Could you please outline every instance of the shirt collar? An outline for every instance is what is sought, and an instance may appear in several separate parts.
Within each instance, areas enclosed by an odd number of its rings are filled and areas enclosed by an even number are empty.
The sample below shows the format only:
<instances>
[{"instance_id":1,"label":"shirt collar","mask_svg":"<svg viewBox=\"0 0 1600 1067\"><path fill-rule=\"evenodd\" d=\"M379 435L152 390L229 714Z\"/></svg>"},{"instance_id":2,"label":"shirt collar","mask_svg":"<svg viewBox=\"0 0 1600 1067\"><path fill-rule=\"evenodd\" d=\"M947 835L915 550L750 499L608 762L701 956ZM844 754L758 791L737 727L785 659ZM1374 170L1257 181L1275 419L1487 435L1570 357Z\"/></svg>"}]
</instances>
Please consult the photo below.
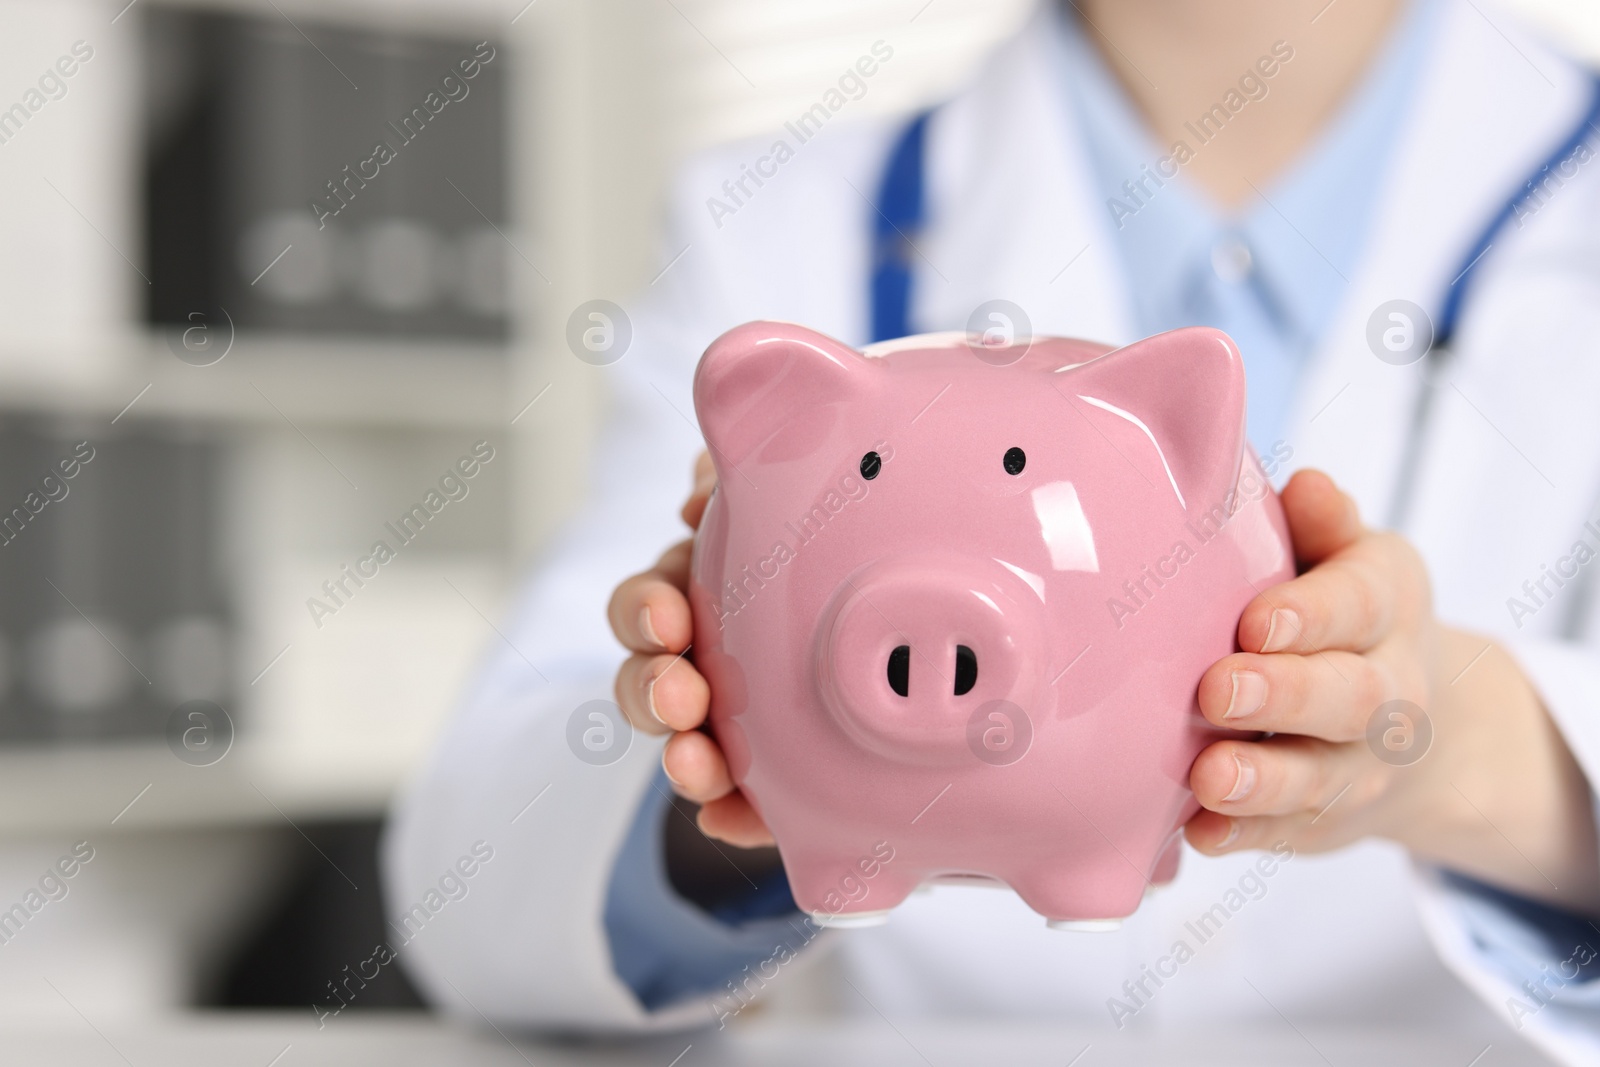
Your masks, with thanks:
<instances>
[{"instance_id":1,"label":"shirt collar","mask_svg":"<svg viewBox=\"0 0 1600 1067\"><path fill-rule=\"evenodd\" d=\"M1309 343L1322 333L1359 261L1404 108L1427 53L1438 0L1414 0L1405 9L1358 86L1311 146L1235 214L1226 213L1182 174L1183 152L1205 151L1197 139L1186 139L1184 146L1158 146L1134 106L1075 19L1050 3L1056 58L1081 125L1110 226L1129 273L1130 289L1142 328L1149 330L1181 324L1184 294L1198 270L1208 270L1239 242L1248 249L1253 283L1281 313L1287 329ZM1260 104L1241 95L1245 110Z\"/></svg>"}]
</instances>

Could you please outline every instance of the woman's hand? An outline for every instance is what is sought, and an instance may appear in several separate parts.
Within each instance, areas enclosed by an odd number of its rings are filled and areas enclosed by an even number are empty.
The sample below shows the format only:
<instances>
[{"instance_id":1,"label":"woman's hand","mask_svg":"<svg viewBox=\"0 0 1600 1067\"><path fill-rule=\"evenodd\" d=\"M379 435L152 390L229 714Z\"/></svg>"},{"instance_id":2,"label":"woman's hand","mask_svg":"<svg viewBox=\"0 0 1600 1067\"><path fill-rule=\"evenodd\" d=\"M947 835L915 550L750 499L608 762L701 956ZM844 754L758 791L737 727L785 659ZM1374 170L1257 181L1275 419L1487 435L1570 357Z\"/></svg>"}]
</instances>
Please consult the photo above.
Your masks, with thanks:
<instances>
[{"instance_id":1,"label":"woman's hand","mask_svg":"<svg viewBox=\"0 0 1600 1067\"><path fill-rule=\"evenodd\" d=\"M748 849L774 843L769 830L735 786L723 753L710 735L702 730L709 707L709 684L685 656L694 633L687 595L691 542L686 540L668 550L651 570L624 581L614 593L608 609L611 627L622 644L633 653L620 668L615 683L616 701L636 728L653 735L672 733L663 753L663 766L678 795L701 804L697 822L705 834ZM696 466L694 489L681 514L690 527L697 528L716 479L708 455L702 452Z\"/></svg>"},{"instance_id":2,"label":"woman's hand","mask_svg":"<svg viewBox=\"0 0 1600 1067\"><path fill-rule=\"evenodd\" d=\"M1210 854L1270 846L1281 839L1305 851L1330 850L1371 835L1393 839L1423 859L1515 892L1584 912L1600 913L1600 862L1588 783L1526 678L1506 651L1487 639L1443 626L1433 616L1428 575L1418 554L1401 536L1365 529L1351 500L1320 472L1301 471L1281 494L1302 575L1262 593L1245 608L1238 627L1239 651L1209 667L1199 686L1199 706L1209 722L1239 730L1271 732L1260 740L1220 740L1203 751L1192 766L1191 785L1204 808L1186 826L1190 844ZM1416 739L1431 725L1432 744L1420 757L1367 742L1369 722L1380 716L1379 732L1409 727L1378 709L1394 699L1415 704L1427 721L1410 722Z\"/></svg>"},{"instance_id":3,"label":"woman's hand","mask_svg":"<svg viewBox=\"0 0 1600 1067\"><path fill-rule=\"evenodd\" d=\"M1238 652L1208 668L1198 688L1202 713L1217 726L1272 734L1259 740L1220 740L1203 751L1191 770L1191 785L1204 808L1186 826L1190 844L1210 855L1269 846L1282 839L1303 851L1331 850L1372 835L1395 840L1422 858L1512 891L1584 912L1600 913L1600 860L1588 783L1526 678L1506 651L1487 639L1443 626L1433 617L1427 572L1415 550L1400 536L1364 529L1352 501L1320 472L1300 471L1281 494L1298 560L1307 571L1257 597L1240 616ZM652 734L672 733L662 762L679 795L701 804L698 822L705 834L745 848L771 844L771 834L732 781L726 760L704 726L710 687L684 655L693 637L687 594L690 541L668 550L654 568L621 584L610 603L609 618L619 640L634 653L617 673L616 699L635 727ZM1378 715L1380 730L1432 730L1431 744L1421 757L1368 744L1368 725ZM701 455L684 520L697 528L715 480L708 456ZM1409 701L1427 722L1391 721L1378 709L1392 700Z\"/></svg>"}]
</instances>

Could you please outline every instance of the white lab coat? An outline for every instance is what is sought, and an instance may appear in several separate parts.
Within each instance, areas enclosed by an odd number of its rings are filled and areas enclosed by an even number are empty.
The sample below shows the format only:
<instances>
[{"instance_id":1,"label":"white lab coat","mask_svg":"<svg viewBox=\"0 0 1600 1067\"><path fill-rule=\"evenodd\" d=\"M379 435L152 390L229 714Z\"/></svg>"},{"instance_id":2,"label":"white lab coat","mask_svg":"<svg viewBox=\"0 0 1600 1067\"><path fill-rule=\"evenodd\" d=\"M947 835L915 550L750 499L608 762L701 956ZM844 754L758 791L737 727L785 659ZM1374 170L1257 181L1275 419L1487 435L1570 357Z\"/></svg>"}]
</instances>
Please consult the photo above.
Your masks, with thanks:
<instances>
[{"instance_id":1,"label":"white lab coat","mask_svg":"<svg viewBox=\"0 0 1600 1067\"><path fill-rule=\"evenodd\" d=\"M581 701L608 696L621 652L602 617L611 588L685 533L675 517L698 448L688 387L697 355L721 330L755 317L794 320L859 343L866 328L870 199L898 122L837 119L719 226L705 203L771 144L768 138L707 154L689 164L676 187L667 257L686 251L633 312L635 344L610 374L616 410L600 449L589 505L534 578L486 667L432 760L397 808L385 855L390 907L404 912L479 838L496 849L462 901L448 905L402 952L411 973L438 1003L505 1023L564 1029L628 1030L709 1022L704 1002L647 1015L611 969L601 912L613 858L657 766L661 743L637 736L628 757L608 768L581 764L565 744L566 718ZM1430 564L1440 617L1508 640L1592 781L1600 767L1600 629L1577 583L1516 628L1505 602L1578 540L1600 481L1600 174L1587 166L1485 256L1451 361L1438 380L1407 530ZM1291 464L1328 470L1376 523L1388 514L1425 370L1381 363L1366 344L1367 318L1380 303L1400 297L1434 309L1470 245L1512 190L1575 125L1589 102L1589 75L1495 14L1447 0L1437 42L1397 139L1367 252L1327 336L1304 374L1286 425ZM1035 23L1010 43L933 119L928 142L929 228L916 264L913 321L923 331L960 329L977 303L1001 296L1027 308L1037 332L1120 342L1135 340L1128 293L1071 113ZM1298 856L1127 1023L1141 1027L1256 1020L1493 1023L1515 990L1475 945L1465 903L1387 843L1369 842L1329 856ZM1256 857L1203 858L1188 852L1176 884L1152 895L1117 934L1054 934L1007 891L951 887L913 896L882 929L830 933L860 997L891 1018L920 1013L1042 1016L1110 1025L1108 1000L1169 951L1189 920L1220 900ZM1595 992L1571 989L1521 1023L1523 1032L1571 1062L1600 1060ZM1440 958L1489 1004L1474 1001L1440 966Z\"/></svg>"}]
</instances>

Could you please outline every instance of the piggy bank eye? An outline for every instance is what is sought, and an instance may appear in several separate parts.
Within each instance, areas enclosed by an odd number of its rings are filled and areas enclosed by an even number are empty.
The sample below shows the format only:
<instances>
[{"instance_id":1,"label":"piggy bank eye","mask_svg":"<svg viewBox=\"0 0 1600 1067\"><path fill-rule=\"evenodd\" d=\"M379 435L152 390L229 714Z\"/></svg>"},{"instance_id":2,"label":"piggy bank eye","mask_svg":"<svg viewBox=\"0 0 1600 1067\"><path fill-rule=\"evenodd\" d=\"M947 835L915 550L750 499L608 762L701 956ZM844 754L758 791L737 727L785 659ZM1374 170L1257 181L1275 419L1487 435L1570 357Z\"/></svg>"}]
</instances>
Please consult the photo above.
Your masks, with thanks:
<instances>
[{"instance_id":1,"label":"piggy bank eye","mask_svg":"<svg viewBox=\"0 0 1600 1067\"><path fill-rule=\"evenodd\" d=\"M1006 451L1003 457L1003 465L1006 472L1011 475L1015 476L1020 474L1026 465L1026 455L1020 447L1012 447Z\"/></svg>"},{"instance_id":2,"label":"piggy bank eye","mask_svg":"<svg viewBox=\"0 0 1600 1067\"><path fill-rule=\"evenodd\" d=\"M859 467L862 477L867 480L874 480L880 472L882 460L880 455L875 451L869 451L862 457Z\"/></svg>"}]
</instances>

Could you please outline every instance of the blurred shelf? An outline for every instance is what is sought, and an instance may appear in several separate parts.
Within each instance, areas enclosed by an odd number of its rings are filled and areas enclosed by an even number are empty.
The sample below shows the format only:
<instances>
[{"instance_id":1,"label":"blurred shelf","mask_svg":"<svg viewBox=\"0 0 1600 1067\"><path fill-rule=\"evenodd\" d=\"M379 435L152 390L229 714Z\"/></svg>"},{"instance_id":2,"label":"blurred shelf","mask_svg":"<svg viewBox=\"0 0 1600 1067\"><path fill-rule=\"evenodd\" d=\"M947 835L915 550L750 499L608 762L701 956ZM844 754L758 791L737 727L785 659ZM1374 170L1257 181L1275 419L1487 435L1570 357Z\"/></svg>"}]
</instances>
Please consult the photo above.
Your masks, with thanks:
<instances>
[{"instance_id":1,"label":"blurred shelf","mask_svg":"<svg viewBox=\"0 0 1600 1067\"><path fill-rule=\"evenodd\" d=\"M380 817L401 771L351 760L341 774L293 772L290 761L240 741L216 765L194 767L178 760L162 741L110 746L60 748L19 746L0 750L0 835L16 837L45 833L102 834L134 829L299 823L334 818Z\"/></svg>"},{"instance_id":2,"label":"blurred shelf","mask_svg":"<svg viewBox=\"0 0 1600 1067\"><path fill-rule=\"evenodd\" d=\"M123 741L17 742L0 745L0 838L67 832L84 835L132 829L296 824L321 820L382 817L393 794L426 756L489 644L499 639L492 623L505 610L511 575L491 553L433 552L413 547L319 629L306 619L305 596L343 555L255 559L245 603L256 628L274 640L243 646L253 684L240 681L238 695L225 702L240 730L231 749L212 766L196 767L179 759L160 736Z\"/></svg>"},{"instance_id":3,"label":"blurred shelf","mask_svg":"<svg viewBox=\"0 0 1600 1067\"><path fill-rule=\"evenodd\" d=\"M246 424L282 424L469 427L505 422L517 409L507 390L512 377L513 349L503 343L311 338L239 333L226 357L207 367L190 366L174 356L161 332L142 331L128 343L117 361L119 372L105 382L71 383L0 379L0 411L40 412L137 420L163 416Z\"/></svg>"},{"instance_id":4,"label":"blurred shelf","mask_svg":"<svg viewBox=\"0 0 1600 1067\"><path fill-rule=\"evenodd\" d=\"M481 32L487 35L506 32L514 18L519 20L524 5L537 10L536 6L524 0L348 0L160 0L162 6L311 21L315 24L378 25L384 28L429 29L461 33ZM113 7L120 8L125 0L114 0Z\"/></svg>"}]
</instances>

